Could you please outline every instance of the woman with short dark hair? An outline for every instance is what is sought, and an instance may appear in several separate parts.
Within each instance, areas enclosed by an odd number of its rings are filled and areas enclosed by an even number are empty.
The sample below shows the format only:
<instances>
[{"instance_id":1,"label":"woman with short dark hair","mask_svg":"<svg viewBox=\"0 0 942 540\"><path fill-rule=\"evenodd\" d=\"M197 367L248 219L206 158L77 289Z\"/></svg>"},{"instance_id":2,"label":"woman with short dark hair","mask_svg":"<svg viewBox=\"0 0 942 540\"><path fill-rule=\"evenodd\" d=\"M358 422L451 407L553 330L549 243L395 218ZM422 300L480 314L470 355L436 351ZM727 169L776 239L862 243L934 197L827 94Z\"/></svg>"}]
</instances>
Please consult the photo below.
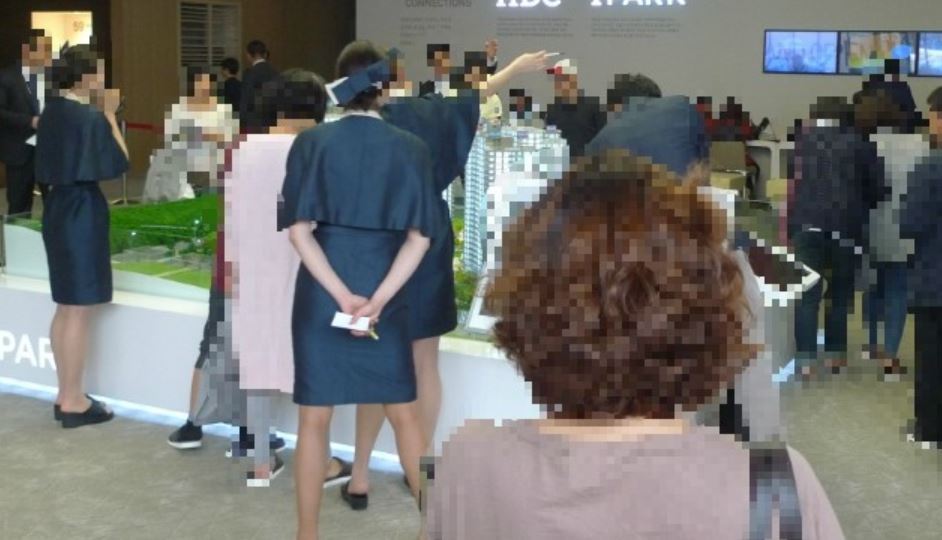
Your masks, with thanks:
<instances>
[{"instance_id":1,"label":"woman with short dark hair","mask_svg":"<svg viewBox=\"0 0 942 540\"><path fill-rule=\"evenodd\" d=\"M105 64L92 47L81 45L68 48L53 65L52 76L58 94L47 101L37 127L36 172L37 181L50 187L44 206L42 233L47 255L52 298L57 305L50 335L57 368L59 390L53 413L64 429L109 421L114 415L104 404L83 393L83 379L93 306L111 302L113 293L110 253L108 204L97 182L119 178L128 169L128 151L115 118L115 112L120 104L120 91L105 88Z\"/></svg>"},{"instance_id":2,"label":"woman with short dark hair","mask_svg":"<svg viewBox=\"0 0 942 540\"><path fill-rule=\"evenodd\" d=\"M191 173L208 175L208 185L214 187L224 164L225 149L235 141L239 128L232 107L216 98L216 75L204 66L186 66L185 70L184 92L177 103L172 104L164 119L164 147L154 153L148 171L142 198L145 202L171 201L195 196L189 182Z\"/></svg>"},{"instance_id":3,"label":"woman with short dark hair","mask_svg":"<svg viewBox=\"0 0 942 540\"><path fill-rule=\"evenodd\" d=\"M697 190L695 178L681 185L649 161L621 151L611 151L575 162L570 172L505 232L503 261L486 300L498 319L494 329L496 344L505 351L532 389L533 399L547 411L547 419L506 422L499 428L488 422L471 422L444 444L428 499L428 537L436 539L469 538L613 539L646 538L750 538L750 463L750 453L738 441L711 428L694 426L687 416L729 386L758 350L745 336L752 317L744 295L744 277L736 260L724 245L727 235L725 214ZM839 539L843 536L827 498L803 456L789 449L802 519L780 507L781 530L800 526L805 539Z\"/></svg>"}]
</instances>

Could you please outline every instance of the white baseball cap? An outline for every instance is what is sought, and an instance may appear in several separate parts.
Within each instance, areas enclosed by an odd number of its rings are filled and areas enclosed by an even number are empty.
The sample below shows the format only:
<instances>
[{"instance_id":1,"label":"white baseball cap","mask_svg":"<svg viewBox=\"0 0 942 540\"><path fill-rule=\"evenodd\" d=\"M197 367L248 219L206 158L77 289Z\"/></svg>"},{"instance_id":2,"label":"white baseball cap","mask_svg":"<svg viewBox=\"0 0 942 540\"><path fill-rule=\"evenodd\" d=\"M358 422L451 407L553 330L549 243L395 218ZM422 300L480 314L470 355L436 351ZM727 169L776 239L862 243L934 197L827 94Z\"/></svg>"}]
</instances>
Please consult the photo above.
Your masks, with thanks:
<instances>
[{"instance_id":1,"label":"white baseball cap","mask_svg":"<svg viewBox=\"0 0 942 540\"><path fill-rule=\"evenodd\" d=\"M559 60L552 68L547 69L548 74L556 76L564 75L568 76L573 75L577 75L577 68L574 61L568 59Z\"/></svg>"}]
</instances>

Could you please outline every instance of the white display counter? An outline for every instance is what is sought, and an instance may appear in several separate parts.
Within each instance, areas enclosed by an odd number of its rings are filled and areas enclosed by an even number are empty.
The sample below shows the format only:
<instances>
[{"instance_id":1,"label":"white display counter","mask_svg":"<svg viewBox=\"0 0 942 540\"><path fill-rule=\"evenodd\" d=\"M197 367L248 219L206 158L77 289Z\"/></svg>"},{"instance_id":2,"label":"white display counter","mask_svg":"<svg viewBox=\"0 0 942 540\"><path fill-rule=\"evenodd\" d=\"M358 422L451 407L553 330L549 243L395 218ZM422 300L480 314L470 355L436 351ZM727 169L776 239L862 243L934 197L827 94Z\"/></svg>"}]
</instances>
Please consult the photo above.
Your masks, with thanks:
<instances>
[{"instance_id":1,"label":"white display counter","mask_svg":"<svg viewBox=\"0 0 942 540\"><path fill-rule=\"evenodd\" d=\"M122 292L116 292L114 302L101 308L96 318L88 357L87 390L96 395L169 411L185 412L188 407L190 380L207 311L207 303ZM436 441L440 440L468 418L532 418L540 416L540 408L531 404L528 387L511 365L488 343L445 337L442 341L441 368L445 397ZM50 387L56 387L55 365L49 345L48 330L55 306L51 300L47 282L38 279L0 276L0 377ZM333 442L350 445L354 443L354 407L342 406L335 411L331 437ZM297 411L287 395L275 407L277 429L289 433L296 432ZM379 438L377 450L394 454L397 450L388 424Z\"/></svg>"},{"instance_id":2,"label":"white display counter","mask_svg":"<svg viewBox=\"0 0 942 540\"><path fill-rule=\"evenodd\" d=\"M90 342L86 386L89 393L149 408L185 413L188 408L190 381L207 312L208 292L199 288L149 276L114 271L115 301L98 309ZM56 386L55 365L49 342L49 327L55 308L49 293L44 251L39 233L23 227L5 227L8 272L0 275L0 378L52 388ZM499 351L485 341L444 337L441 343L440 367L444 397L436 441L437 446L468 419L517 419L541 417L541 407L532 403L529 386ZM790 332L794 297L817 281L817 275L809 274L799 283L790 284L787 291L776 291L761 279L757 280L765 303L764 334L765 351L736 384L753 433L763 438L775 437L779 431L777 389L771 379L790 358L793 346ZM333 443L354 445L354 406L337 407L330 436ZM274 406L274 427L285 433L296 433L297 411L287 394ZM385 426L375 449L390 454L397 452L389 425ZM786 257L785 253L775 249L775 257Z\"/></svg>"}]
</instances>

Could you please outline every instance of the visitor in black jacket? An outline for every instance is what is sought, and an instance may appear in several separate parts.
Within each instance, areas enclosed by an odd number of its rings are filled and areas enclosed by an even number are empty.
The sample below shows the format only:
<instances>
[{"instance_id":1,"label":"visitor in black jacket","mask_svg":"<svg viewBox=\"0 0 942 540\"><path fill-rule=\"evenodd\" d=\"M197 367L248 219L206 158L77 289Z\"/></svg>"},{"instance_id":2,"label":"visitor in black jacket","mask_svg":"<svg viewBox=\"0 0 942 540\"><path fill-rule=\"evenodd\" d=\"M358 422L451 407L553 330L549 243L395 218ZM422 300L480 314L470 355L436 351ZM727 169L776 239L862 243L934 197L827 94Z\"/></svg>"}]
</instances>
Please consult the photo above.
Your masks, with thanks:
<instances>
[{"instance_id":1,"label":"visitor in black jacket","mask_svg":"<svg viewBox=\"0 0 942 540\"><path fill-rule=\"evenodd\" d=\"M239 71L239 62L235 58L227 57L220 62L220 69L223 83L219 97L224 103L228 104L237 110L241 103L242 85L241 81L237 78Z\"/></svg>"},{"instance_id":2,"label":"visitor in black jacket","mask_svg":"<svg viewBox=\"0 0 942 540\"><path fill-rule=\"evenodd\" d=\"M942 438L942 280L942 219L942 108L942 87L930 94L929 103L930 141L932 150L929 155L918 164L910 175L907 192L902 201L900 223L901 235L915 239L915 251L912 261L909 279L910 293L910 308L914 315L915 389L914 403L915 425L910 437L918 441L938 445Z\"/></svg>"},{"instance_id":3,"label":"visitor in black jacket","mask_svg":"<svg viewBox=\"0 0 942 540\"><path fill-rule=\"evenodd\" d=\"M870 209L882 198L884 189L883 167L878 158L875 145L867 140L853 127L853 110L844 98L820 98L812 110L811 121L796 132L793 197L788 210L788 234L797 259L823 276L829 272L830 277L827 284L828 306L825 317L825 360L833 371L846 364L847 338L847 317L853 301L855 266L855 256L865 244L866 226ZM823 278L818 284L803 293L795 311L795 329L799 366L804 376L812 372L811 361L816 359L818 313L824 285Z\"/></svg>"},{"instance_id":4,"label":"visitor in black jacket","mask_svg":"<svg viewBox=\"0 0 942 540\"><path fill-rule=\"evenodd\" d=\"M264 128L264 123L255 112L256 100L256 92L266 83L278 77L278 71L268 62L269 52L266 46L263 42L256 40L249 43L246 49L246 53L249 63L243 74L239 110L241 128L243 132L258 132Z\"/></svg>"}]
</instances>

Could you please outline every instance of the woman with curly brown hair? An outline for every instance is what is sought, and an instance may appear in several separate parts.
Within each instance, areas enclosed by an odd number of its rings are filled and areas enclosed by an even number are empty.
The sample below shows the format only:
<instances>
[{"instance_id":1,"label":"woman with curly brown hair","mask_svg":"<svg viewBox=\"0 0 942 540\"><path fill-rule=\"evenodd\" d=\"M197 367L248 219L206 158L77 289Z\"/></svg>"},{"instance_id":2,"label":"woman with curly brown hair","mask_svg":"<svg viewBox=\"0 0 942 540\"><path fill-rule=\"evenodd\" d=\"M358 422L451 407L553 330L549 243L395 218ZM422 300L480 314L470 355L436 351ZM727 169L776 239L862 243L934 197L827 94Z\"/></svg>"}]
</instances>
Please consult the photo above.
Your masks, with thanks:
<instances>
[{"instance_id":1,"label":"woman with curly brown hair","mask_svg":"<svg viewBox=\"0 0 942 540\"><path fill-rule=\"evenodd\" d=\"M622 151L611 151L575 162L569 173L505 232L503 261L487 300L498 317L494 337L532 388L533 398L547 413L547 419L465 425L443 446L427 501L427 533L430 538L593 538L738 539L768 537L755 526L755 456L732 437L693 423L691 414L725 390L758 350L746 336L753 316L745 301L743 272L726 246L726 214L699 192L697 175L680 184L663 168ZM844 535L823 490L806 459L790 448L785 459L792 470L794 511L780 498L777 538L842 539Z\"/></svg>"}]
</instances>

